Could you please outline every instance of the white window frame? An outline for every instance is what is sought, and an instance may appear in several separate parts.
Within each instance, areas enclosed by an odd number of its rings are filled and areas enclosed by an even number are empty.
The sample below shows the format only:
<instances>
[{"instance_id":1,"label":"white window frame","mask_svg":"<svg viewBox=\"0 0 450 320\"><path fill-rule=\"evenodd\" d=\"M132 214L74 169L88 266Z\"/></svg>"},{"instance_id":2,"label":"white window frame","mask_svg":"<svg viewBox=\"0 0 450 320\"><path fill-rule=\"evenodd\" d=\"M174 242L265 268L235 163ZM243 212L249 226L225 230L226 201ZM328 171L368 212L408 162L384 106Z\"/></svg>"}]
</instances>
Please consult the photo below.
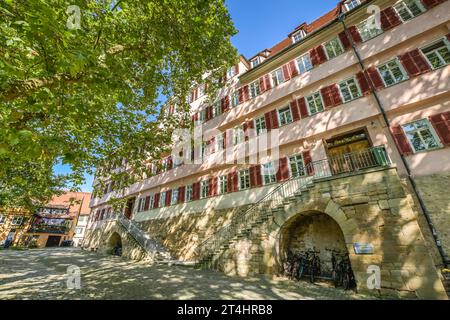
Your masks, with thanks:
<instances>
[{"instance_id":1,"label":"white window frame","mask_svg":"<svg viewBox=\"0 0 450 320\"><path fill-rule=\"evenodd\" d=\"M407 73L402 64L398 58L395 58L380 64L376 67L377 69L377 71L380 76L382 80L384 85L386 88L397 84L407 80L409 79L409 77ZM396 62L403 76L403 79L394 83L390 85L387 84L380 69L382 67L394 61ZM392 72L390 68L389 71L389 72L391 76L394 80L396 80L395 77Z\"/></svg>"},{"instance_id":2,"label":"white window frame","mask_svg":"<svg viewBox=\"0 0 450 320\"><path fill-rule=\"evenodd\" d=\"M174 189L172 190L171 201L171 205L176 205L178 203L179 195L179 189Z\"/></svg>"},{"instance_id":3,"label":"white window frame","mask_svg":"<svg viewBox=\"0 0 450 320\"><path fill-rule=\"evenodd\" d=\"M276 87L280 85L285 81L283 72L282 68L278 68L270 73L270 79L272 83L272 87Z\"/></svg>"},{"instance_id":4,"label":"white window frame","mask_svg":"<svg viewBox=\"0 0 450 320\"><path fill-rule=\"evenodd\" d=\"M17 215L13 216L13 217L11 221L11 225L17 226L22 224L24 219L23 220L23 216L20 216Z\"/></svg>"},{"instance_id":5,"label":"white window frame","mask_svg":"<svg viewBox=\"0 0 450 320\"><path fill-rule=\"evenodd\" d=\"M302 74L306 73L313 69L313 66L309 52L297 58L296 59L296 66L299 73ZM305 62L305 58L308 62L308 63Z\"/></svg>"},{"instance_id":6,"label":"white window frame","mask_svg":"<svg viewBox=\"0 0 450 320\"><path fill-rule=\"evenodd\" d=\"M231 107L233 108L237 108L235 107L239 106L239 95L238 91L233 91L230 96Z\"/></svg>"},{"instance_id":7,"label":"white window frame","mask_svg":"<svg viewBox=\"0 0 450 320\"><path fill-rule=\"evenodd\" d=\"M149 209L147 210L151 210L154 206L155 199L154 195L151 195L150 198Z\"/></svg>"},{"instance_id":8,"label":"white window frame","mask_svg":"<svg viewBox=\"0 0 450 320\"><path fill-rule=\"evenodd\" d=\"M267 133L267 126L265 118L265 116L264 116L254 119L254 127L256 131L256 135L259 136L264 134ZM262 124L264 123L264 128L262 128Z\"/></svg>"},{"instance_id":9,"label":"white window frame","mask_svg":"<svg viewBox=\"0 0 450 320\"><path fill-rule=\"evenodd\" d=\"M222 175L224 176L220 176L218 180L218 186L219 194L222 195L227 194L228 192L228 176L226 175ZM226 185L226 189L225 187Z\"/></svg>"},{"instance_id":10,"label":"white window frame","mask_svg":"<svg viewBox=\"0 0 450 320\"><path fill-rule=\"evenodd\" d=\"M197 90L197 97L198 99L204 96L206 91L205 89L205 85L200 85Z\"/></svg>"},{"instance_id":11,"label":"white window frame","mask_svg":"<svg viewBox=\"0 0 450 320\"><path fill-rule=\"evenodd\" d=\"M251 67L254 68L256 67L261 63L260 58L261 57L255 57L255 58L251 60Z\"/></svg>"},{"instance_id":12,"label":"white window frame","mask_svg":"<svg viewBox=\"0 0 450 320\"><path fill-rule=\"evenodd\" d=\"M300 30L292 34L291 38L293 43L295 44L296 43L300 42L306 35L306 34L304 30Z\"/></svg>"},{"instance_id":13,"label":"white window frame","mask_svg":"<svg viewBox=\"0 0 450 320\"><path fill-rule=\"evenodd\" d=\"M297 178L307 176L305 164L303 154L296 154L288 157L288 161L289 167L290 177ZM300 171L298 165L299 160L297 159L294 161L292 161L292 158L296 158L299 157L302 164L303 170L303 175L300 174ZM293 164L295 163L296 168L299 173L299 175L298 176L294 176L294 173L292 169L292 164Z\"/></svg>"},{"instance_id":14,"label":"white window frame","mask_svg":"<svg viewBox=\"0 0 450 320\"><path fill-rule=\"evenodd\" d=\"M207 180L202 180L200 186L200 197L201 199L205 199L209 197L209 181Z\"/></svg>"},{"instance_id":15,"label":"white window frame","mask_svg":"<svg viewBox=\"0 0 450 320\"><path fill-rule=\"evenodd\" d=\"M422 51L428 47L432 46L437 43L443 41L448 50L450 51L450 41L445 37L434 41L420 48L420 51L422 55L426 60L429 65L432 69L432 70L436 70L444 67L450 65L450 63L446 63L442 56L441 55L436 49L431 52L437 52L438 57L444 64L440 66L436 67L434 67L428 57L428 56Z\"/></svg>"},{"instance_id":16,"label":"white window frame","mask_svg":"<svg viewBox=\"0 0 450 320\"><path fill-rule=\"evenodd\" d=\"M167 196L167 192L161 192L160 195L159 204L159 208L165 207L166 198Z\"/></svg>"},{"instance_id":17,"label":"white window frame","mask_svg":"<svg viewBox=\"0 0 450 320\"><path fill-rule=\"evenodd\" d=\"M233 128L233 145L237 145L241 143L245 142L245 133L242 125L241 125Z\"/></svg>"},{"instance_id":18,"label":"white window frame","mask_svg":"<svg viewBox=\"0 0 450 320\"><path fill-rule=\"evenodd\" d=\"M6 216L2 214L0 214L0 224L4 224L6 220Z\"/></svg>"},{"instance_id":19,"label":"white window frame","mask_svg":"<svg viewBox=\"0 0 450 320\"><path fill-rule=\"evenodd\" d=\"M409 0L415 2L416 5L420 8L421 12L421 13L415 16L414 16L412 12L406 3L406 1L404 0L401 1L398 1L397 3L393 5L393 7L399 17L403 23L404 23L411 20L427 11L426 10L424 6L422 4L420 0ZM398 7L401 6L402 4L411 16L411 18L405 20L401 15L398 8Z\"/></svg>"},{"instance_id":20,"label":"white window frame","mask_svg":"<svg viewBox=\"0 0 450 320\"><path fill-rule=\"evenodd\" d=\"M193 199L193 185L188 185L187 187L186 185L185 196L185 201L187 202L191 202Z\"/></svg>"},{"instance_id":21,"label":"white window frame","mask_svg":"<svg viewBox=\"0 0 450 320\"><path fill-rule=\"evenodd\" d=\"M250 181L250 173L248 169L243 170L239 171L239 190L246 190L250 189L251 186ZM248 186L244 187L242 186L242 182L243 182Z\"/></svg>"},{"instance_id":22,"label":"white window frame","mask_svg":"<svg viewBox=\"0 0 450 320\"><path fill-rule=\"evenodd\" d=\"M380 24L380 28L375 30L379 30L377 32L377 34L370 34L370 36L369 38L365 38L365 33L361 31L362 29L363 31L362 26L367 25L369 20L373 20L373 23L371 23L371 26L376 26L377 24L375 23L376 19L375 15L373 15L363 21L360 22L357 26L357 28L362 40L362 42L366 42L380 35L384 32ZM375 29L373 28L371 29L366 29L369 30Z\"/></svg>"},{"instance_id":23,"label":"white window frame","mask_svg":"<svg viewBox=\"0 0 450 320\"><path fill-rule=\"evenodd\" d=\"M346 0L344 4L347 12L348 11L349 11L359 6L360 4L360 0L347 0L347 2ZM355 5L354 3L356 2L357 4Z\"/></svg>"},{"instance_id":24,"label":"white window frame","mask_svg":"<svg viewBox=\"0 0 450 320\"><path fill-rule=\"evenodd\" d=\"M213 118L220 116L221 114L222 108L221 110L221 105L220 101L218 101L213 104Z\"/></svg>"},{"instance_id":25,"label":"white window frame","mask_svg":"<svg viewBox=\"0 0 450 320\"><path fill-rule=\"evenodd\" d=\"M355 77L351 77L338 83L338 86L339 90L343 103L347 103L355 100L363 96L357 80ZM347 85L350 80L353 80L357 88L358 94L358 96L354 97L350 89L349 91L352 97L352 99L346 101L344 96L342 92L341 85L343 82L347 83Z\"/></svg>"},{"instance_id":26,"label":"white window frame","mask_svg":"<svg viewBox=\"0 0 450 320\"><path fill-rule=\"evenodd\" d=\"M325 53L327 57L327 60L330 60L335 58L345 53L341 40L340 41L339 37L336 37L324 43L323 46ZM337 54L336 49L333 45L332 47L334 56L332 57L331 58L326 47L329 43L330 44L334 41L336 41L341 51L342 52L338 53Z\"/></svg>"},{"instance_id":27,"label":"white window frame","mask_svg":"<svg viewBox=\"0 0 450 320\"><path fill-rule=\"evenodd\" d=\"M259 80L258 80L251 83L250 83L249 87L249 91L251 99L253 99L260 95L261 93ZM254 93L257 92L257 94Z\"/></svg>"},{"instance_id":28,"label":"white window frame","mask_svg":"<svg viewBox=\"0 0 450 320\"><path fill-rule=\"evenodd\" d=\"M440 149L443 147L440 139L433 126L428 119L424 118L425 119L418 119L414 121L409 122L401 126L407 140L410 145L412 150L413 150L414 154L424 152ZM437 146L429 148L428 146L423 150L416 150L411 140L409 139L408 132L415 132L417 131L422 142L425 144L421 133L419 132L425 129L421 130L417 129L413 131L406 131L405 128L406 126L414 124L420 121L425 121L427 124L427 128L436 142Z\"/></svg>"},{"instance_id":29,"label":"white window frame","mask_svg":"<svg viewBox=\"0 0 450 320\"><path fill-rule=\"evenodd\" d=\"M215 148L217 152L225 150L224 149L224 133L221 133L215 137L215 144L216 144Z\"/></svg>"},{"instance_id":30,"label":"white window frame","mask_svg":"<svg viewBox=\"0 0 450 320\"><path fill-rule=\"evenodd\" d=\"M294 122L293 118L292 111L289 105L278 109L277 112L279 125L280 127L288 125ZM282 120L281 117L282 116L281 113L285 114L283 113L286 113L281 111L284 110L287 109L289 111L290 119L291 121L283 124L281 120Z\"/></svg>"},{"instance_id":31,"label":"white window frame","mask_svg":"<svg viewBox=\"0 0 450 320\"><path fill-rule=\"evenodd\" d=\"M305 97L305 99L307 106L307 110L309 115L312 116L325 111L325 106L324 101L322 95L320 91L316 91ZM308 98L313 97L318 94L319 95L322 106L322 110L314 113L311 112L311 106L309 101ZM316 99L314 97L314 107L318 110L316 103Z\"/></svg>"},{"instance_id":32,"label":"white window frame","mask_svg":"<svg viewBox=\"0 0 450 320\"><path fill-rule=\"evenodd\" d=\"M268 162L270 163L262 164L261 167L261 174L263 185L268 185L276 183L277 181L275 168L275 164L272 162ZM269 181L266 181L266 177L269 177ZM269 166L269 168L267 168L265 167ZM268 174L267 171L270 171Z\"/></svg>"},{"instance_id":33,"label":"white window frame","mask_svg":"<svg viewBox=\"0 0 450 320\"><path fill-rule=\"evenodd\" d=\"M227 80L229 80L233 78L235 75L236 77L236 71L235 66L230 67L227 71Z\"/></svg>"}]
</instances>

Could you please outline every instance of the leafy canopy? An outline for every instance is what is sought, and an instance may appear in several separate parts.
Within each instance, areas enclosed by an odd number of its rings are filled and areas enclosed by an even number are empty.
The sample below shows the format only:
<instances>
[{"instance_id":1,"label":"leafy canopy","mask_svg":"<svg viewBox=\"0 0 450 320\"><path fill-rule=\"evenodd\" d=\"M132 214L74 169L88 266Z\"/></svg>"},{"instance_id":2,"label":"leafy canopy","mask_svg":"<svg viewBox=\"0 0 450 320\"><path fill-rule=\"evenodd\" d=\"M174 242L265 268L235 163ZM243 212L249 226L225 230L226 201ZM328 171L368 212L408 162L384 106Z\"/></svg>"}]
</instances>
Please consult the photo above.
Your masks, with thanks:
<instances>
[{"instance_id":1,"label":"leafy canopy","mask_svg":"<svg viewBox=\"0 0 450 320\"><path fill-rule=\"evenodd\" d=\"M48 200L53 194L82 182L83 173L126 157L137 172L143 168L142 164L148 157L156 159L170 141L170 132L174 127L189 126L188 107L185 98L193 84L203 82L202 77L209 71L210 92L217 89L217 80L237 59L237 54L229 40L236 32L223 0L130 0L126 1L86 0L0 0L0 207L25 206ZM160 112L164 97L172 97L177 103L177 117L164 117ZM73 174L62 176L53 175L52 167L59 162L70 165L73 170ZM72 5L78 6L81 12L79 29L69 28L67 22L77 22L73 18L76 12L67 9Z\"/></svg>"}]
</instances>

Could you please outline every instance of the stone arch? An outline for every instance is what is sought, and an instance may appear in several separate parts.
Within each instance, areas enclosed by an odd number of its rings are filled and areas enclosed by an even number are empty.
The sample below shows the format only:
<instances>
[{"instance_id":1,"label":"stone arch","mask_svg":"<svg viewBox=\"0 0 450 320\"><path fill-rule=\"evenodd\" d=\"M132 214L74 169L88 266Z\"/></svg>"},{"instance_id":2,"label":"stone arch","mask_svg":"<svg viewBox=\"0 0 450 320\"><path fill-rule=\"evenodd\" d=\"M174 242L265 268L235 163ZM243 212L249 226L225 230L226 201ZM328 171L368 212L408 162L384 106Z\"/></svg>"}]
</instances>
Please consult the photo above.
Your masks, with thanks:
<instances>
[{"instance_id":1,"label":"stone arch","mask_svg":"<svg viewBox=\"0 0 450 320\"><path fill-rule=\"evenodd\" d=\"M109 254L122 255L123 245L122 237L121 237L119 233L115 232L108 238L107 243L107 253Z\"/></svg>"}]
</instances>

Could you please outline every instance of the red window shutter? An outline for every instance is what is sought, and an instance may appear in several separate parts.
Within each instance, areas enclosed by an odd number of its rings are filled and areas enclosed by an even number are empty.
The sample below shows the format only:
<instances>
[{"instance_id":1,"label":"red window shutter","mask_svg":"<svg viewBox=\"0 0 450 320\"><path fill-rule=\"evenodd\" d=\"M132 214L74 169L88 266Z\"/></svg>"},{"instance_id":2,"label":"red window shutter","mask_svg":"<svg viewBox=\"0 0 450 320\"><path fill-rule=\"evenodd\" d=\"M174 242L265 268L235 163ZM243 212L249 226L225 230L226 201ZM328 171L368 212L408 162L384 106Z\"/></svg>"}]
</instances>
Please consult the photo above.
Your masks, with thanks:
<instances>
[{"instance_id":1,"label":"red window shutter","mask_svg":"<svg viewBox=\"0 0 450 320\"><path fill-rule=\"evenodd\" d=\"M350 26L348 29L351 35L352 39L355 44L357 44L362 42L362 39L358 30L356 26Z\"/></svg>"},{"instance_id":2,"label":"red window shutter","mask_svg":"<svg viewBox=\"0 0 450 320\"><path fill-rule=\"evenodd\" d=\"M321 94L323 98L324 103L326 108L330 108L333 107L333 101L332 96L330 91L330 87L325 87L321 89Z\"/></svg>"},{"instance_id":3,"label":"red window shutter","mask_svg":"<svg viewBox=\"0 0 450 320\"><path fill-rule=\"evenodd\" d=\"M299 121L301 118L298 106L298 104L297 100L295 100L290 103L290 106L294 122L295 121Z\"/></svg>"},{"instance_id":4,"label":"red window shutter","mask_svg":"<svg viewBox=\"0 0 450 320\"><path fill-rule=\"evenodd\" d=\"M430 9L447 0L421 0L424 6L428 9Z\"/></svg>"},{"instance_id":5,"label":"red window shutter","mask_svg":"<svg viewBox=\"0 0 450 320\"><path fill-rule=\"evenodd\" d=\"M272 83L271 85L270 75L268 74L264 76L264 79L266 91L270 90L271 88L272 90Z\"/></svg>"},{"instance_id":6,"label":"red window shutter","mask_svg":"<svg viewBox=\"0 0 450 320\"><path fill-rule=\"evenodd\" d=\"M372 83L373 87L377 90L384 88L384 84L380 75L376 67L369 67L366 71L366 73L368 77Z\"/></svg>"},{"instance_id":7,"label":"red window shutter","mask_svg":"<svg viewBox=\"0 0 450 320\"><path fill-rule=\"evenodd\" d=\"M274 129L279 128L278 113L278 111L277 110L273 110L272 112L271 110L271 128Z\"/></svg>"},{"instance_id":8,"label":"red window shutter","mask_svg":"<svg viewBox=\"0 0 450 320\"><path fill-rule=\"evenodd\" d=\"M277 181L280 182L285 181L289 179L289 169L288 165L289 161L287 157L279 159L279 168L277 174L276 173Z\"/></svg>"},{"instance_id":9,"label":"red window shutter","mask_svg":"<svg viewBox=\"0 0 450 320\"><path fill-rule=\"evenodd\" d=\"M228 142L228 138L227 131L224 131L223 134L223 149L226 149L229 143Z\"/></svg>"},{"instance_id":10,"label":"red window shutter","mask_svg":"<svg viewBox=\"0 0 450 320\"><path fill-rule=\"evenodd\" d=\"M235 74L238 75L239 73L239 62L236 66L235 64Z\"/></svg>"},{"instance_id":11,"label":"red window shutter","mask_svg":"<svg viewBox=\"0 0 450 320\"><path fill-rule=\"evenodd\" d=\"M422 55L419 49L414 50L406 53L398 57L408 73L411 77L416 76L422 74L431 70L431 68L425 59Z\"/></svg>"},{"instance_id":12,"label":"red window shutter","mask_svg":"<svg viewBox=\"0 0 450 320\"><path fill-rule=\"evenodd\" d=\"M310 56L312 64L315 67L319 65L320 65L320 59L317 52L316 48L314 48L310 50Z\"/></svg>"},{"instance_id":13,"label":"red window shutter","mask_svg":"<svg viewBox=\"0 0 450 320\"><path fill-rule=\"evenodd\" d=\"M262 93L268 90L266 88L264 76L259 78L260 90Z\"/></svg>"},{"instance_id":14,"label":"red window shutter","mask_svg":"<svg viewBox=\"0 0 450 320\"><path fill-rule=\"evenodd\" d=\"M243 89L242 87L238 89L238 99L240 104L244 102L244 98Z\"/></svg>"},{"instance_id":15,"label":"red window shutter","mask_svg":"<svg viewBox=\"0 0 450 320\"><path fill-rule=\"evenodd\" d=\"M208 197L214 196L213 195L213 178L210 178L208 181Z\"/></svg>"},{"instance_id":16,"label":"red window shutter","mask_svg":"<svg viewBox=\"0 0 450 320\"><path fill-rule=\"evenodd\" d=\"M172 156L169 156L167 160L167 170L169 170L173 169L173 160Z\"/></svg>"},{"instance_id":17,"label":"red window shutter","mask_svg":"<svg viewBox=\"0 0 450 320\"><path fill-rule=\"evenodd\" d=\"M159 207L160 193L156 193L158 194L155 194L154 199L153 208L157 208Z\"/></svg>"},{"instance_id":18,"label":"red window shutter","mask_svg":"<svg viewBox=\"0 0 450 320\"><path fill-rule=\"evenodd\" d=\"M196 89L194 90L192 90L191 95L191 102L195 101L196 99Z\"/></svg>"},{"instance_id":19,"label":"red window shutter","mask_svg":"<svg viewBox=\"0 0 450 320\"><path fill-rule=\"evenodd\" d=\"M269 132L272 128L271 117L271 113L269 112L264 115L265 118L266 128Z\"/></svg>"},{"instance_id":20,"label":"red window shutter","mask_svg":"<svg viewBox=\"0 0 450 320\"><path fill-rule=\"evenodd\" d=\"M150 208L150 201L151 197L149 196L148 196L145 198L144 211L148 211Z\"/></svg>"},{"instance_id":21,"label":"red window shutter","mask_svg":"<svg viewBox=\"0 0 450 320\"><path fill-rule=\"evenodd\" d=\"M361 71L356 74L356 78L360 87L361 91L364 96L369 94L371 93L371 89L369 84L366 78L365 73Z\"/></svg>"},{"instance_id":22,"label":"red window shutter","mask_svg":"<svg viewBox=\"0 0 450 320\"><path fill-rule=\"evenodd\" d=\"M200 182L198 182L193 184L193 192L192 199L195 200L199 200L200 198Z\"/></svg>"},{"instance_id":23,"label":"red window shutter","mask_svg":"<svg viewBox=\"0 0 450 320\"><path fill-rule=\"evenodd\" d=\"M393 7L388 7L380 12L380 17L381 25L383 30L386 31L401 24L402 23L400 18L397 14Z\"/></svg>"},{"instance_id":24,"label":"red window shutter","mask_svg":"<svg viewBox=\"0 0 450 320\"><path fill-rule=\"evenodd\" d=\"M178 203L184 203L185 201L185 186L181 186L180 188L179 186L178 199Z\"/></svg>"},{"instance_id":25,"label":"red window shutter","mask_svg":"<svg viewBox=\"0 0 450 320\"><path fill-rule=\"evenodd\" d=\"M327 58L324 47L321 45L316 48L317 52L320 62L321 63L323 63L327 61Z\"/></svg>"},{"instance_id":26,"label":"red window shutter","mask_svg":"<svg viewBox=\"0 0 450 320\"><path fill-rule=\"evenodd\" d=\"M166 206L170 206L171 204L172 190L170 190L166 192L166 197L165 204Z\"/></svg>"},{"instance_id":27,"label":"red window shutter","mask_svg":"<svg viewBox=\"0 0 450 320\"><path fill-rule=\"evenodd\" d=\"M450 112L445 112L447 113L444 113L432 116L429 119L444 146L450 146Z\"/></svg>"},{"instance_id":28,"label":"red window shutter","mask_svg":"<svg viewBox=\"0 0 450 320\"><path fill-rule=\"evenodd\" d=\"M289 65L287 64L286 64L282 66L282 70L284 79L284 81L286 81L290 80L291 76L290 75Z\"/></svg>"},{"instance_id":29,"label":"red window shutter","mask_svg":"<svg viewBox=\"0 0 450 320\"><path fill-rule=\"evenodd\" d=\"M446 35L446 36L449 42L450 40L450 33Z\"/></svg>"},{"instance_id":30,"label":"red window shutter","mask_svg":"<svg viewBox=\"0 0 450 320\"><path fill-rule=\"evenodd\" d=\"M408 155L413 153L413 151L411 146L408 141L406 136L401 126L399 125L391 128L391 131L398 146L402 155Z\"/></svg>"},{"instance_id":31,"label":"red window shutter","mask_svg":"<svg viewBox=\"0 0 450 320\"><path fill-rule=\"evenodd\" d=\"M299 73L298 68L297 70L297 65L295 60L293 60L289 62L290 76L292 78L296 77Z\"/></svg>"},{"instance_id":32,"label":"red window shutter","mask_svg":"<svg viewBox=\"0 0 450 320\"><path fill-rule=\"evenodd\" d=\"M330 86L331 97L332 97L334 107L335 106L337 106L343 103L342 98L340 94L339 89L337 85L338 84L334 84Z\"/></svg>"},{"instance_id":33,"label":"red window shutter","mask_svg":"<svg viewBox=\"0 0 450 320\"><path fill-rule=\"evenodd\" d=\"M229 109L229 96L227 96L221 99L221 105L222 113L224 113L228 111Z\"/></svg>"},{"instance_id":34,"label":"red window shutter","mask_svg":"<svg viewBox=\"0 0 450 320\"><path fill-rule=\"evenodd\" d=\"M262 186L261 166L259 165L257 165L250 168L250 174L251 186L255 188L255 187L259 187Z\"/></svg>"},{"instance_id":35,"label":"red window shutter","mask_svg":"<svg viewBox=\"0 0 450 320\"><path fill-rule=\"evenodd\" d=\"M345 31L344 31L339 34L339 38L345 50L349 50L347 49L351 48L351 43L347 36Z\"/></svg>"},{"instance_id":36,"label":"red window shutter","mask_svg":"<svg viewBox=\"0 0 450 320\"><path fill-rule=\"evenodd\" d=\"M308 150L302 153L303 159L307 174L311 176L312 175L314 175L314 168L312 164L312 161L311 152Z\"/></svg>"},{"instance_id":37,"label":"red window shutter","mask_svg":"<svg viewBox=\"0 0 450 320\"><path fill-rule=\"evenodd\" d=\"M249 90L249 86L247 85L243 87L243 98L244 102L249 100L250 98Z\"/></svg>"},{"instance_id":38,"label":"red window shutter","mask_svg":"<svg viewBox=\"0 0 450 320\"><path fill-rule=\"evenodd\" d=\"M342 99L340 95L339 90L336 84L332 85L321 89L321 93L324 101L325 107L328 108L334 107L339 105L342 104Z\"/></svg>"},{"instance_id":39,"label":"red window shutter","mask_svg":"<svg viewBox=\"0 0 450 320\"><path fill-rule=\"evenodd\" d=\"M228 174L228 187L230 192L235 192L239 191L238 184L238 172L234 170Z\"/></svg>"},{"instance_id":40,"label":"red window shutter","mask_svg":"<svg viewBox=\"0 0 450 320\"><path fill-rule=\"evenodd\" d=\"M206 107L205 112L205 121L209 121L211 119L211 115L209 111L209 107Z\"/></svg>"},{"instance_id":41,"label":"red window shutter","mask_svg":"<svg viewBox=\"0 0 450 320\"><path fill-rule=\"evenodd\" d=\"M254 124L253 120L249 120L245 122L244 123L243 125L245 136L246 141L250 139L249 138L253 135L251 135L252 129L254 129Z\"/></svg>"},{"instance_id":42,"label":"red window shutter","mask_svg":"<svg viewBox=\"0 0 450 320\"><path fill-rule=\"evenodd\" d=\"M298 99L297 102L300 112L302 120L303 119L309 117L309 114L306 103L306 99L303 97L302 97Z\"/></svg>"}]
</instances>

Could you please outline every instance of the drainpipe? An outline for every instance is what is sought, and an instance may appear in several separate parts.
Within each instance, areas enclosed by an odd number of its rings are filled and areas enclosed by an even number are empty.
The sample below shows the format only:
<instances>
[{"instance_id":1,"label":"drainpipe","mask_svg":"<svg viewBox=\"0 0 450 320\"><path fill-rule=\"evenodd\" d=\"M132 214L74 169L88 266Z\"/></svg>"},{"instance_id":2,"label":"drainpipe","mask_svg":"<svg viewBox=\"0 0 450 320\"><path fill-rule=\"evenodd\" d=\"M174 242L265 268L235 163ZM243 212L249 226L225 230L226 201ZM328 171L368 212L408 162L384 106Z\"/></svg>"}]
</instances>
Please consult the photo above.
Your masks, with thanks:
<instances>
[{"instance_id":1,"label":"drainpipe","mask_svg":"<svg viewBox=\"0 0 450 320\"><path fill-rule=\"evenodd\" d=\"M410 167L404 156L395 142L394 144L399 154L407 173L407 177L413 189L414 193L417 198L422 211L425 217L432 234L445 268L449 265L450 261L443 249L441 240L440 240L431 218L430 214L417 187L417 185L412 175ZM364 63L361 57L350 33L345 23L346 14L342 12L339 16L339 20L342 24L344 28L346 35L350 42L354 53L363 72L367 71L366 70ZM385 111L380 100L377 92L372 82L369 78L367 82L368 82L375 99L378 109L384 120L384 125L388 128L390 128L390 123ZM391 131L388 129L390 137L395 141L395 139Z\"/></svg>"}]
</instances>

